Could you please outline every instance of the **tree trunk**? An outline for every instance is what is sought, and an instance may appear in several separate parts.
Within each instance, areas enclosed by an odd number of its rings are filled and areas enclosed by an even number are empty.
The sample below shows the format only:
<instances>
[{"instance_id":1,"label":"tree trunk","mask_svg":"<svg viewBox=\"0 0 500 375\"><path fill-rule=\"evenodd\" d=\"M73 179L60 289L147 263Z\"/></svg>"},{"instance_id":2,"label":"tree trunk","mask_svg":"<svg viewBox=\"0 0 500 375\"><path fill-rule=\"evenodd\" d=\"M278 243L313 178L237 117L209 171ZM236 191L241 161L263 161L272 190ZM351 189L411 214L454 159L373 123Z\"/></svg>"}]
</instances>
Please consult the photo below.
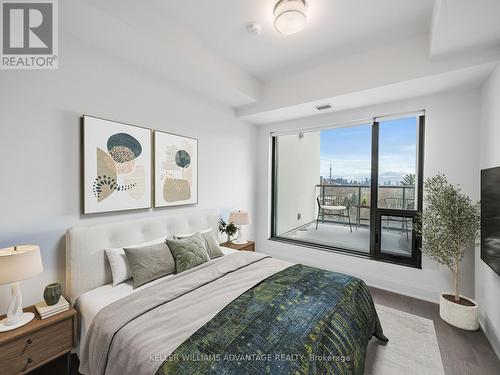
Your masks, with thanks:
<instances>
[{"instance_id":1,"label":"tree trunk","mask_svg":"<svg viewBox=\"0 0 500 375\"><path fill-rule=\"evenodd\" d=\"M456 265L454 275L454 298L456 302L460 301L459 290L459 262L457 262Z\"/></svg>"}]
</instances>

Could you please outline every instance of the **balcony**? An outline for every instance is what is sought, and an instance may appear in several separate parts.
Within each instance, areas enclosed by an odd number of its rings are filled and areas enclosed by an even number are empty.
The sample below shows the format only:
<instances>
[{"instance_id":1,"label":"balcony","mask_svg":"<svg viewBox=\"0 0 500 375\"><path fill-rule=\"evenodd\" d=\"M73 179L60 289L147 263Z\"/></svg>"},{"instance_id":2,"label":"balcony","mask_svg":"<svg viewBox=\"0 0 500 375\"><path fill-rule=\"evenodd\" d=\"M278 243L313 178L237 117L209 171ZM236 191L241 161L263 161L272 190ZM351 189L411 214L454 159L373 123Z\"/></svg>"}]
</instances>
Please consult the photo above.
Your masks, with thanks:
<instances>
[{"instance_id":1,"label":"balcony","mask_svg":"<svg viewBox=\"0 0 500 375\"><path fill-rule=\"evenodd\" d=\"M315 205L315 212L318 213L314 220L281 235L281 237L345 249L370 253L370 233L371 189L369 185L324 185L316 185L316 194L317 200L310 203ZM413 236L413 223L411 218L383 216L381 222L381 248L384 253L403 256L411 256L412 248L411 243ZM397 186L389 186L383 185L378 188L378 207L393 210L415 210L415 187L411 185ZM330 211L318 208L318 203L322 208L326 207L345 208L344 210Z\"/></svg>"}]
</instances>

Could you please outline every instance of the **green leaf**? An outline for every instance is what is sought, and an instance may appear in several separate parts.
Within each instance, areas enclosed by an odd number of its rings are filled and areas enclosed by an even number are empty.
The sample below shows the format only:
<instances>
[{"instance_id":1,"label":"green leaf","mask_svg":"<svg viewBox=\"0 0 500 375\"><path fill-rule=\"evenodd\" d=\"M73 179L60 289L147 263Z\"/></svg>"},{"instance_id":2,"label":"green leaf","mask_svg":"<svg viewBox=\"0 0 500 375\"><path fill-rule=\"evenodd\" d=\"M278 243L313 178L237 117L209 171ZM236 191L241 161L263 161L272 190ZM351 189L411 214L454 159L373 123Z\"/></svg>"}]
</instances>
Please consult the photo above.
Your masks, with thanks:
<instances>
[{"instance_id":1,"label":"green leaf","mask_svg":"<svg viewBox=\"0 0 500 375\"><path fill-rule=\"evenodd\" d=\"M424 208L423 213L419 214L415 229L418 234L422 236L423 242L422 252L443 265L448 266L452 271L456 270L458 264L463 258L467 250L478 246L480 231L480 202L474 202L463 192L459 186L450 184L444 174L439 174L427 179L424 185Z\"/></svg>"}]
</instances>

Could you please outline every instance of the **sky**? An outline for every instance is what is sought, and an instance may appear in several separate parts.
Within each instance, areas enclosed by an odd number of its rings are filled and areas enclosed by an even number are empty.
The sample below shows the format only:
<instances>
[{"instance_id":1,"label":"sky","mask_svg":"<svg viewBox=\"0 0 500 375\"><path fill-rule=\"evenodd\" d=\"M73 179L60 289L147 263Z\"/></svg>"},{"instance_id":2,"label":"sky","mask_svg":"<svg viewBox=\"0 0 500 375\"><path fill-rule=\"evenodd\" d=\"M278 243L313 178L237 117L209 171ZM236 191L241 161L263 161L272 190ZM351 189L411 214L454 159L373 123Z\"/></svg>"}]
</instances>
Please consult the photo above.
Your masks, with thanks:
<instances>
[{"instance_id":1,"label":"sky","mask_svg":"<svg viewBox=\"0 0 500 375\"><path fill-rule=\"evenodd\" d=\"M321 149L320 153L321 159L320 172L323 177L328 177L330 162L333 166L332 173L333 178L341 177L349 180L361 181L371 176L371 124L358 126L321 130ZM393 184L400 181L406 174L415 173L416 159L417 118L413 117L380 122L379 131L379 184L389 181Z\"/></svg>"}]
</instances>

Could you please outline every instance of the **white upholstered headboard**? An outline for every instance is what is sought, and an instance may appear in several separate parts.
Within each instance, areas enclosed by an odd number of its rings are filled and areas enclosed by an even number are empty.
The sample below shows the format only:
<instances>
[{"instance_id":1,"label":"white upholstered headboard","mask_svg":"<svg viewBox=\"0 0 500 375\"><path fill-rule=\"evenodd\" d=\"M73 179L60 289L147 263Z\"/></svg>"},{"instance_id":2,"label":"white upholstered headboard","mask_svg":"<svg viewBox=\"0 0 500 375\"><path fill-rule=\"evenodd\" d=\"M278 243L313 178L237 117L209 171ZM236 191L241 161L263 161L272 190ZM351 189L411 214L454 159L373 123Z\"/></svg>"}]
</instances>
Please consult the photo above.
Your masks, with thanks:
<instances>
[{"instance_id":1,"label":"white upholstered headboard","mask_svg":"<svg viewBox=\"0 0 500 375\"><path fill-rule=\"evenodd\" d=\"M204 210L178 214L174 214L144 219L105 223L73 227L66 232L66 281L65 294L72 304L82 293L112 282L110 266L105 256L104 249L140 243L177 233L190 233L211 227L217 234L218 222L218 210Z\"/></svg>"}]
</instances>

